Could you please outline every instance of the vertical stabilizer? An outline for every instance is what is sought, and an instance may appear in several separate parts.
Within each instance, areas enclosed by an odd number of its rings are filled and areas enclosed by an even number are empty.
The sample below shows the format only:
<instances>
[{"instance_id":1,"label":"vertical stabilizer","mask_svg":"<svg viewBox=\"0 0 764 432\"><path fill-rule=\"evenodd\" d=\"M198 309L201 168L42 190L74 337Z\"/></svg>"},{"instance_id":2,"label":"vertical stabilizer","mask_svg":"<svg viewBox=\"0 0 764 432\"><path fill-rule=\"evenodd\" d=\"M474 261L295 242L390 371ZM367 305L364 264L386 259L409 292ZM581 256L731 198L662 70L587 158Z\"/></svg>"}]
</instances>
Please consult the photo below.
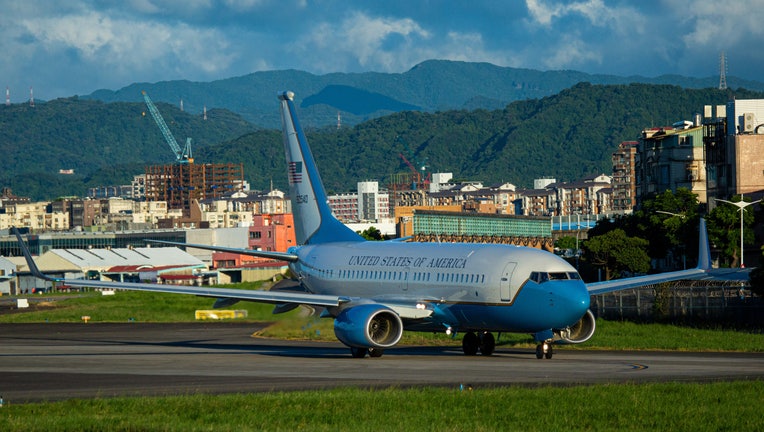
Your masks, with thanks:
<instances>
[{"instance_id":1,"label":"vertical stabilizer","mask_svg":"<svg viewBox=\"0 0 764 432\"><path fill-rule=\"evenodd\" d=\"M298 245L325 243L343 241L363 241L362 237L341 223L332 215L327 196L313 157L304 134L297 119L293 102L294 94L288 91L280 93L282 126L288 173L289 186L295 225L296 240Z\"/></svg>"}]
</instances>

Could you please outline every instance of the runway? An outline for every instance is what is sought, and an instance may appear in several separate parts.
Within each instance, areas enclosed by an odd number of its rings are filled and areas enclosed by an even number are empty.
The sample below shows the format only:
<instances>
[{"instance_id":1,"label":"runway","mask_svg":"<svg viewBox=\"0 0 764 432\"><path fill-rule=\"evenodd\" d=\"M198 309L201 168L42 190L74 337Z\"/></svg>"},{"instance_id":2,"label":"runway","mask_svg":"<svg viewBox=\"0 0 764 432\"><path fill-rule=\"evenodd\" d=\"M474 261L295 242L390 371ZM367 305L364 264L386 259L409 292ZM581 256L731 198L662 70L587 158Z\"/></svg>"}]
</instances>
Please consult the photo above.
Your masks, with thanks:
<instances>
[{"instance_id":1,"label":"runway","mask_svg":"<svg viewBox=\"0 0 764 432\"><path fill-rule=\"evenodd\" d=\"M259 329L257 324L209 323L169 324L127 324L0 324L0 392L7 404L79 398L150 395L182 395L200 393L238 393L330 388L340 386L374 387L387 386L409 387L426 385L458 387L463 384L479 387L510 385L549 385L665 381L700 381L746 379L764 379L764 355L745 353L702 353L558 350L552 360L537 360L533 351L498 347L495 355L466 357L459 348L404 346L387 350L382 358L352 359L347 348L338 343L283 341L251 337Z\"/></svg>"}]
</instances>

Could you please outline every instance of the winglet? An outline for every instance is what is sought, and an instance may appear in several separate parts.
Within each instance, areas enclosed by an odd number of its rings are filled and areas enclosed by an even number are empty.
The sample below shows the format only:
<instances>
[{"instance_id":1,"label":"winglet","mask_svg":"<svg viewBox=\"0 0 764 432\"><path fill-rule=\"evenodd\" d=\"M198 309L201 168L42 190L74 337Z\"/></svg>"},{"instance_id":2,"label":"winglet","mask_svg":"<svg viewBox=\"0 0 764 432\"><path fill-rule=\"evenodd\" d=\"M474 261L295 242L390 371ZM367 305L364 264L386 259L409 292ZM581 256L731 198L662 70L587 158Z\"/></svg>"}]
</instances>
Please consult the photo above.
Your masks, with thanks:
<instances>
[{"instance_id":1,"label":"winglet","mask_svg":"<svg viewBox=\"0 0 764 432\"><path fill-rule=\"evenodd\" d=\"M325 243L344 241L352 241L356 242L365 241L362 237L341 223L334 217L328 204L328 199L312 154L305 136L295 113L294 92L286 91L278 94L281 106L281 114L283 130L283 137L286 155L292 212L294 216L296 240L298 245Z\"/></svg>"},{"instance_id":2,"label":"winglet","mask_svg":"<svg viewBox=\"0 0 764 432\"><path fill-rule=\"evenodd\" d=\"M700 218L699 225L699 242L698 263L697 268L703 270L710 270L712 267L711 263L710 250L706 222L704 218Z\"/></svg>"},{"instance_id":3,"label":"winglet","mask_svg":"<svg viewBox=\"0 0 764 432\"><path fill-rule=\"evenodd\" d=\"M48 276L43 274L39 269L34 261L28 248L22 238L19 231L16 227L11 227L17 239L20 248L25 258L27 264L31 273L36 277L47 281L54 282L59 280Z\"/></svg>"}]
</instances>

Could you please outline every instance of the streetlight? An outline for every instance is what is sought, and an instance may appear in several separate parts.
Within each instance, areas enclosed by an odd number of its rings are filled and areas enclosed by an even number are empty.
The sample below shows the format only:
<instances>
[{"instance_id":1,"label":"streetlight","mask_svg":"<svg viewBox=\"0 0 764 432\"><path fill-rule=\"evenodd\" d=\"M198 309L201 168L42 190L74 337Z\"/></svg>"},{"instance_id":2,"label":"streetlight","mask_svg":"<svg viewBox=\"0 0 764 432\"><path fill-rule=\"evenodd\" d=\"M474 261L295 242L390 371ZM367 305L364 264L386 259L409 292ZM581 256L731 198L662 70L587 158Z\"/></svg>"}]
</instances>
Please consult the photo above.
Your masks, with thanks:
<instances>
[{"instance_id":1,"label":"streetlight","mask_svg":"<svg viewBox=\"0 0 764 432\"><path fill-rule=\"evenodd\" d=\"M740 246L741 250L740 265L740 269L745 268L744 261L744 247L743 224L743 219L744 215L743 213L744 209L748 206L762 201L761 199L751 202L744 202L742 194L739 202L733 202L721 199L713 198L717 201L724 202L738 207L740 212Z\"/></svg>"}]
</instances>

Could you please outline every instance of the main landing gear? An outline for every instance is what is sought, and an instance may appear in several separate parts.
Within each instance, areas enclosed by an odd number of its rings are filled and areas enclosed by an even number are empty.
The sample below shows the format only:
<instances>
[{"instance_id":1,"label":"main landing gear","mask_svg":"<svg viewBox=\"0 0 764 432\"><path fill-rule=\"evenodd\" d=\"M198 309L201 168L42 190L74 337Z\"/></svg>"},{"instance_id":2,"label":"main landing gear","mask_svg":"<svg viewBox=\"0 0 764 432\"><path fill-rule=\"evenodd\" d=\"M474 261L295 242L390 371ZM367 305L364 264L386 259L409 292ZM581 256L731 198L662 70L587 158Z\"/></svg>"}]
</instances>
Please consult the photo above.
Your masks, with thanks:
<instances>
[{"instance_id":1,"label":"main landing gear","mask_svg":"<svg viewBox=\"0 0 764 432\"><path fill-rule=\"evenodd\" d=\"M382 357L384 350L379 348L364 348L350 347L352 358L364 358L368 353L370 357L375 358Z\"/></svg>"},{"instance_id":2,"label":"main landing gear","mask_svg":"<svg viewBox=\"0 0 764 432\"><path fill-rule=\"evenodd\" d=\"M495 339L492 333L485 331L480 332L477 334L471 331L466 333L463 338L462 345L464 354L469 356L476 355L479 349L482 355L489 356L493 354L495 350Z\"/></svg>"},{"instance_id":3,"label":"main landing gear","mask_svg":"<svg viewBox=\"0 0 764 432\"><path fill-rule=\"evenodd\" d=\"M553 355L553 345L548 342L544 342L536 346L536 355L537 359L543 359L541 358L551 359Z\"/></svg>"}]
</instances>

